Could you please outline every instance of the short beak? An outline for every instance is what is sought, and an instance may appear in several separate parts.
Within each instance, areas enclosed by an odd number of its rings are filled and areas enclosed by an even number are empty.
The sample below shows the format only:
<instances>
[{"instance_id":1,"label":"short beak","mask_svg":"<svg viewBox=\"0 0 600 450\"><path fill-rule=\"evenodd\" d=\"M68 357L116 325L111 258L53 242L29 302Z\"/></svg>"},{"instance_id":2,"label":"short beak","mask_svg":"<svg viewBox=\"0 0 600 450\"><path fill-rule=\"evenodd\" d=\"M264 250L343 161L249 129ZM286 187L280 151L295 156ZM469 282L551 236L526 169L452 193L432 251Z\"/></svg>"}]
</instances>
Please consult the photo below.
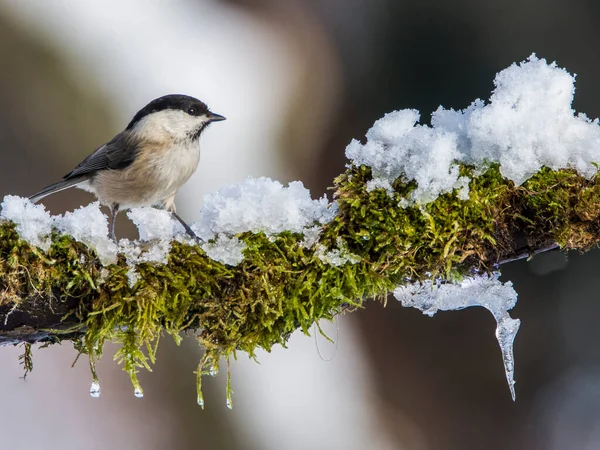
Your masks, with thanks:
<instances>
[{"instance_id":1,"label":"short beak","mask_svg":"<svg viewBox=\"0 0 600 450\"><path fill-rule=\"evenodd\" d=\"M209 114L208 116L210 121L213 122L222 121L227 119L223 116L215 113L209 112Z\"/></svg>"}]
</instances>

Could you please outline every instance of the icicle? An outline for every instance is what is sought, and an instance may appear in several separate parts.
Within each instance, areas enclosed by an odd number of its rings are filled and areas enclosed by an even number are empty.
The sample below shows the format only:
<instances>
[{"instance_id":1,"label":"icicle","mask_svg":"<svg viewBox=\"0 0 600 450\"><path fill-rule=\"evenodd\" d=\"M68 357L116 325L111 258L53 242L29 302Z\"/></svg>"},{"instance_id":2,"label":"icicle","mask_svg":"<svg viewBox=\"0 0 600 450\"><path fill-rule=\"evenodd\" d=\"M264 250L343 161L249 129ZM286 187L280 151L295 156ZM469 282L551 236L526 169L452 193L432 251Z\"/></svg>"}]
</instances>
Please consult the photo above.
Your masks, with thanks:
<instances>
[{"instance_id":1,"label":"icicle","mask_svg":"<svg viewBox=\"0 0 600 450\"><path fill-rule=\"evenodd\" d=\"M520 319L513 319L507 314L503 317L497 320L496 336L501 350L507 380L513 401L517 400L516 399L514 375L514 359L513 346L515 338L520 326Z\"/></svg>"},{"instance_id":2,"label":"icicle","mask_svg":"<svg viewBox=\"0 0 600 450\"><path fill-rule=\"evenodd\" d=\"M231 385L231 367L230 360L231 359L227 358L227 377L226 398L226 404L227 408L231 409L233 408L232 397L233 391Z\"/></svg>"},{"instance_id":3,"label":"icicle","mask_svg":"<svg viewBox=\"0 0 600 450\"><path fill-rule=\"evenodd\" d=\"M426 281L399 287L394 291L394 295L404 306L417 308L427 315L432 316L439 310L449 311L463 309L467 307L480 306L490 311L496 320L497 324L495 335L501 350L507 380L513 401L516 397L514 386L514 363L513 344L520 325L520 320L511 318L507 311L516 306L517 294L514 290L511 282L502 283L498 279L500 273L496 273L491 276L477 276L470 278L465 278L462 282L457 284Z\"/></svg>"}]
</instances>

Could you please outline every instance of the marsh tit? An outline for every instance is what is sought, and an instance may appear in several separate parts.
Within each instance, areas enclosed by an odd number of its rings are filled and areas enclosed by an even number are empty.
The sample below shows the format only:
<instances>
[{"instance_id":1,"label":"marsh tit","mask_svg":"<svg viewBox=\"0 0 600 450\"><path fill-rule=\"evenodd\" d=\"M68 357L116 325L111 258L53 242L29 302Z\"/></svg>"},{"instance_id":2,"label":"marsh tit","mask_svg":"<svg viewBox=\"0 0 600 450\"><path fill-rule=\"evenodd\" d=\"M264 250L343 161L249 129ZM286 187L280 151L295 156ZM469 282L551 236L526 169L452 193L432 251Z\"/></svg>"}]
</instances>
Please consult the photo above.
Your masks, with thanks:
<instances>
[{"instance_id":1,"label":"marsh tit","mask_svg":"<svg viewBox=\"0 0 600 450\"><path fill-rule=\"evenodd\" d=\"M125 129L86 158L60 181L49 186L28 198L34 203L49 195L72 187L76 187L93 193L101 203L110 209L109 236L115 241L115 218L119 211L136 207L149 206L168 210L183 226L188 234L197 237L189 226L176 214L174 201L175 195L196 170L200 156L199 137L210 123L225 120L223 116L210 112L206 104L195 98L184 95L166 95L152 101L138 112Z\"/></svg>"}]
</instances>

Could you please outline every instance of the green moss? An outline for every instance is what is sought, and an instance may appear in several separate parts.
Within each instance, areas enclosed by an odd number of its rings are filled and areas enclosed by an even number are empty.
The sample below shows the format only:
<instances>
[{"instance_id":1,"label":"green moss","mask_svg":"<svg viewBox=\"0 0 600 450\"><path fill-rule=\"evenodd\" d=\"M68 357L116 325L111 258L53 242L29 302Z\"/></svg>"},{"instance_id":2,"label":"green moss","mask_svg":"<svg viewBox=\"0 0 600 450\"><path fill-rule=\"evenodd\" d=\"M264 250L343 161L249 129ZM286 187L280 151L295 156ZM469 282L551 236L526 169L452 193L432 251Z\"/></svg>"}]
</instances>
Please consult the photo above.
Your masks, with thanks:
<instances>
[{"instance_id":1,"label":"green moss","mask_svg":"<svg viewBox=\"0 0 600 450\"><path fill-rule=\"evenodd\" d=\"M2 305L16 305L33 295L58 304L78 299L70 309L69 321L76 316L81 323L62 332L80 331L75 346L90 357L92 372L106 340L123 344L115 356L130 376L135 387L141 391L137 378L139 369L151 369L160 337L165 332L179 342L182 331L193 330L205 353L197 369L198 401L202 405L201 380L203 375L216 372L222 357L229 361L240 350L254 357L258 348L270 351L275 344L285 345L292 332L299 329L308 334L315 321L332 318L344 310L360 308L365 300L373 297L382 299L398 284L435 277L458 279L475 270L489 273L496 262L516 248L518 238L533 248L540 243L555 241L565 248L588 249L599 241L600 187L596 179L586 180L572 171L543 169L522 186L516 186L502 177L496 165L470 181L470 200L460 200L456 193L447 193L427 205L403 207L398 206L414 188L414 184L396 180L392 196L382 190L367 191L366 183L371 179L370 169L361 166L351 168L336 180L336 198L340 211L334 220L323 228L319 243L325 250L345 249L358 257L357 262L338 267L323 262L315 250L301 246L303 235L286 232L270 237L261 234L243 233L237 237L247 244L244 261L234 268L209 259L200 248L173 242L168 264L140 264L137 269L139 280L130 288L124 259L103 270L91 250L65 236L54 236L51 249L44 253L19 239L12 224L0 224L0 285L3 292ZM472 176L473 168L461 167L462 174ZM231 402L231 385L228 381L228 401Z\"/></svg>"},{"instance_id":2,"label":"green moss","mask_svg":"<svg viewBox=\"0 0 600 450\"><path fill-rule=\"evenodd\" d=\"M24 371L23 379L27 378L27 374L33 370L33 364L31 344L29 343L23 343L23 353L19 357L20 362L23 367Z\"/></svg>"},{"instance_id":3,"label":"green moss","mask_svg":"<svg viewBox=\"0 0 600 450\"><path fill-rule=\"evenodd\" d=\"M498 253L496 235L504 221L505 209L514 188L501 177L496 166L471 181L470 199L466 201L460 200L455 192L445 194L429 204L404 207L399 206L413 187L410 183L403 183L398 179L394 185L395 194L389 195L381 189L368 192L365 183L371 179L370 169L363 166L346 173L337 181L339 189L340 214L329 228L330 238L341 236L348 244L351 251L369 261L372 270L388 279L392 285L400 284L407 278L414 280L440 276L448 278L459 277L472 268L489 269L489 253ZM472 264L466 267L463 263L468 259ZM463 168L464 174L470 173L471 169Z\"/></svg>"},{"instance_id":4,"label":"green moss","mask_svg":"<svg viewBox=\"0 0 600 450\"><path fill-rule=\"evenodd\" d=\"M547 168L543 168L540 173L528 180L520 190L520 196L523 201L523 215L526 217L530 215L536 219L527 223L529 233L536 227L553 230L553 237L561 247L575 249L586 250L597 244L600 227L598 219L600 215L600 204L598 200L600 193L600 185L596 176L589 180L580 176L574 171L569 170L553 171Z\"/></svg>"},{"instance_id":5,"label":"green moss","mask_svg":"<svg viewBox=\"0 0 600 450\"><path fill-rule=\"evenodd\" d=\"M97 289L96 281L100 267L94 252L83 244L74 241L68 237L53 235L53 244L47 252L31 246L20 238L13 223L3 221L0 225L0 285L2 292L0 299L0 306L10 304L17 305L25 298L37 297L42 298L51 306L53 302L84 298L95 293Z\"/></svg>"}]
</instances>

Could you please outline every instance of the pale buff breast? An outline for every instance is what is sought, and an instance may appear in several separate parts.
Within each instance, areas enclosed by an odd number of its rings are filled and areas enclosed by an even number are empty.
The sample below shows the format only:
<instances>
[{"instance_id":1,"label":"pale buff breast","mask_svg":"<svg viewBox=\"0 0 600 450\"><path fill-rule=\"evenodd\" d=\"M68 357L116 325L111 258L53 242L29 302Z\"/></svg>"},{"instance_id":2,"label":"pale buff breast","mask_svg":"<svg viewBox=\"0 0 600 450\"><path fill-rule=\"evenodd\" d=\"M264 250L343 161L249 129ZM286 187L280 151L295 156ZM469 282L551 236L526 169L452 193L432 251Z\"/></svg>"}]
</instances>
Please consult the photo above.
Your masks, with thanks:
<instances>
[{"instance_id":1,"label":"pale buff breast","mask_svg":"<svg viewBox=\"0 0 600 450\"><path fill-rule=\"evenodd\" d=\"M96 195L101 203L109 205L113 203L119 204L121 209L145 206L169 206L172 202L172 198L195 171L198 165L200 156L200 149L198 141L186 141L178 144L172 143L168 150L158 145L147 145L138 155L135 161L128 168L121 170L108 170L97 173L90 182L90 188Z\"/></svg>"}]
</instances>

